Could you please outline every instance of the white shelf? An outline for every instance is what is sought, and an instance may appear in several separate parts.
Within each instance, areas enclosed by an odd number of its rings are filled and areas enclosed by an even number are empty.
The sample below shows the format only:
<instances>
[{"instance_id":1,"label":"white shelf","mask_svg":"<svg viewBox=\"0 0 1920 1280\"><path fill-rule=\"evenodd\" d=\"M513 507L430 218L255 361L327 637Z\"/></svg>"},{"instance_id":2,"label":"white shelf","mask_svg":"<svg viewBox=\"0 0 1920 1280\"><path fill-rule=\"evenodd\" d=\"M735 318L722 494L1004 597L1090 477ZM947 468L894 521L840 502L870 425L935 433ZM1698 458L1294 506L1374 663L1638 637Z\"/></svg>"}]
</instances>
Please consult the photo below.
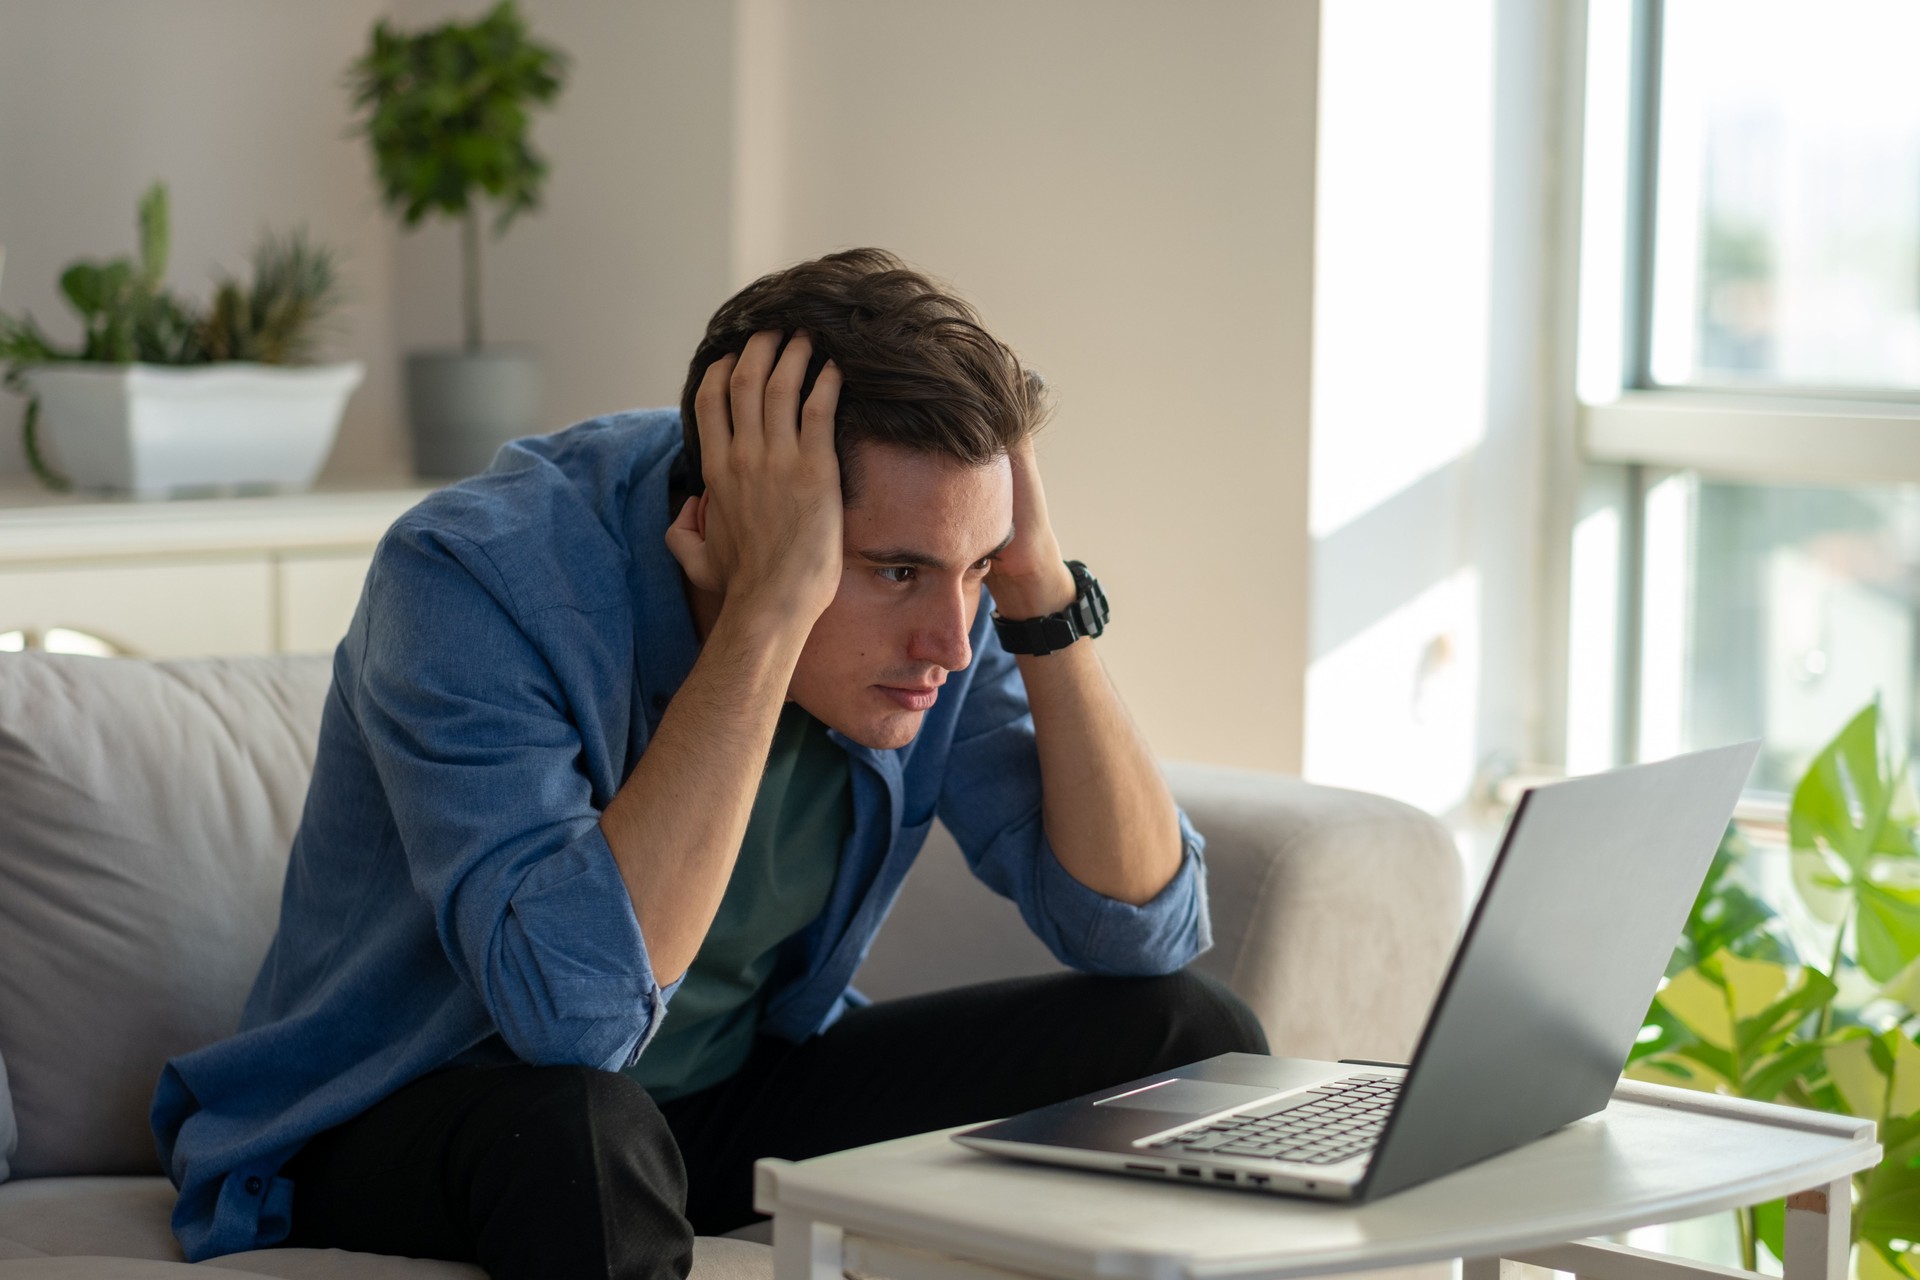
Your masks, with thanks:
<instances>
[{"instance_id":1,"label":"white shelf","mask_svg":"<svg viewBox=\"0 0 1920 1280\"><path fill-rule=\"evenodd\" d=\"M393 521L433 490L400 485L392 488L167 501L143 501L0 490L0 563L14 564L101 558L122 561L132 556L172 556L374 545Z\"/></svg>"},{"instance_id":2,"label":"white shelf","mask_svg":"<svg viewBox=\"0 0 1920 1280\"><path fill-rule=\"evenodd\" d=\"M0 635L18 630L33 638L62 630L83 632L115 652L154 658L183 658L276 652L318 652L332 647L347 631L374 548L393 522L432 490L397 484L389 487L155 502L0 490Z\"/></svg>"}]
</instances>

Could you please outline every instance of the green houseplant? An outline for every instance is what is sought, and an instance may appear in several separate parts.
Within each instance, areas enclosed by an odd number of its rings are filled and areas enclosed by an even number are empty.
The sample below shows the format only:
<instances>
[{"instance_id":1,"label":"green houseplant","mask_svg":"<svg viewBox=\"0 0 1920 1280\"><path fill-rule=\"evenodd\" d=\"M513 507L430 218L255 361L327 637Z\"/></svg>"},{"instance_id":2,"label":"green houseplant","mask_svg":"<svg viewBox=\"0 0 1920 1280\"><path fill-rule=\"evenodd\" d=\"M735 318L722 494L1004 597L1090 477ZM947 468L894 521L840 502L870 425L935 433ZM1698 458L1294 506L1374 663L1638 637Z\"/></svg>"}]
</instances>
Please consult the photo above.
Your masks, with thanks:
<instances>
[{"instance_id":1,"label":"green houseplant","mask_svg":"<svg viewBox=\"0 0 1920 1280\"><path fill-rule=\"evenodd\" d=\"M496 237L520 214L537 207L548 167L528 141L531 108L551 103L561 89L564 61L560 52L531 40L511 0L503 0L475 23L448 23L409 35L377 22L369 49L350 68L349 81L362 132L371 145L383 198L410 229L432 215L454 220L460 225L463 346L457 351L410 352L407 362L407 392L417 470L426 475L462 475L484 468L500 442L536 430L539 413L538 365L528 352L486 347L483 336L481 238L483 202L492 201Z\"/></svg>"},{"instance_id":2,"label":"green houseplant","mask_svg":"<svg viewBox=\"0 0 1920 1280\"><path fill-rule=\"evenodd\" d=\"M1884 743L1880 710L1873 704L1859 713L1814 759L1792 793L1788 824L1793 896L1829 934L1823 955L1801 957L1776 911L1755 891L1749 874L1755 854L1730 830L1711 867L1627 1068L1635 1078L1872 1118L1886 1154L1879 1166L1855 1178L1856 1272L1864 1280L1913 1280L1920 1275L1920 962L1920 815L1904 761L1896 764ZM1777 1202L1738 1212L1743 1264L1752 1270L1761 1246L1782 1257L1783 1206Z\"/></svg>"},{"instance_id":3,"label":"green houseplant","mask_svg":"<svg viewBox=\"0 0 1920 1280\"><path fill-rule=\"evenodd\" d=\"M319 341L341 297L336 255L299 232L264 235L253 252L251 281L224 278L206 307L172 293L164 283L170 248L170 213L166 186L156 182L139 202L137 257L71 263L60 276L60 291L82 322L79 344L63 348L29 315L0 314L0 386L30 396L22 423L26 456L40 482L58 491L77 486L157 494L209 486L309 486L330 450L346 400L364 375L359 363L312 367ZM53 439L65 468L50 462L42 436Z\"/></svg>"}]
</instances>

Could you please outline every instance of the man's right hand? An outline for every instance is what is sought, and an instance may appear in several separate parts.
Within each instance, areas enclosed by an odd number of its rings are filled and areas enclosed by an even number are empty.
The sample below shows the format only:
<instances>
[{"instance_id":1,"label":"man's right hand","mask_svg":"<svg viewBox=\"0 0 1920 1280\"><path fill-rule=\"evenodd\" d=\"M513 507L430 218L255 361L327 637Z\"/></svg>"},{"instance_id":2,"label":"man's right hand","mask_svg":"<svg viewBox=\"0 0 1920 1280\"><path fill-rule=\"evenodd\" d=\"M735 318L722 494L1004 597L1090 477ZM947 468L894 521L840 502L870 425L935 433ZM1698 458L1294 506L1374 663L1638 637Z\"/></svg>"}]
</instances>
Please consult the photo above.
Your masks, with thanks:
<instances>
[{"instance_id":1,"label":"man's right hand","mask_svg":"<svg viewBox=\"0 0 1920 1280\"><path fill-rule=\"evenodd\" d=\"M666 534L667 545L695 589L722 597L729 609L760 610L810 627L835 597L842 571L842 515L839 471L834 448L834 416L842 375L829 360L802 406L800 393L812 348L806 333L794 333L782 350L779 331L755 333L739 356L726 356L709 367L694 400L706 493L687 502Z\"/></svg>"},{"instance_id":2,"label":"man's right hand","mask_svg":"<svg viewBox=\"0 0 1920 1280\"><path fill-rule=\"evenodd\" d=\"M716 915L745 832L782 704L806 638L837 592L842 570L842 506L833 432L841 373L829 362L802 406L800 392L812 348L807 336L755 333L741 354L710 365L695 398L706 493L688 502L666 534L667 544L695 590L721 606L691 671L675 694L639 761L601 816L600 825L627 888L655 978L663 987L686 973Z\"/></svg>"}]
</instances>

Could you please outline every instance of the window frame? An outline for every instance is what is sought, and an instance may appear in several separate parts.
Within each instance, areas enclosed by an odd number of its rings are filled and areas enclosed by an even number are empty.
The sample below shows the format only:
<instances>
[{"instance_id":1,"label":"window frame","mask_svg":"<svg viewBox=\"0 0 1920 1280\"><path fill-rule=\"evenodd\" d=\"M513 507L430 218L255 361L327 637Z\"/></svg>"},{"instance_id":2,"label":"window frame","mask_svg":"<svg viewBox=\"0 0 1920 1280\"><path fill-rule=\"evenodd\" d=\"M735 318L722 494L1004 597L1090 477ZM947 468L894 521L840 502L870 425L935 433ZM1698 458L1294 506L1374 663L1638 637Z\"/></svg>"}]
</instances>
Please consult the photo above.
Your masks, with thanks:
<instances>
[{"instance_id":1,"label":"window frame","mask_svg":"<svg viewBox=\"0 0 1920 1280\"><path fill-rule=\"evenodd\" d=\"M1606 285L1583 268L1580 291L1578 422L1581 453L1594 462L1685 468L1743 480L1875 485L1920 481L1920 394L1893 388L1877 391L1662 386L1651 379L1652 303L1658 192L1662 42L1665 0L1594 0L1586 7L1585 76L1620 74L1620 67L1593 66L1593 52L1627 46L1627 118L1590 114L1583 124L1583 162L1592 159L1596 141L1611 131L1610 147L1625 151L1625 170L1609 174L1606 165L1583 164L1581 259L1585 269L1616 255L1625 261L1624 287L1614 307L1594 294ZM1592 243L1611 223L1623 229L1624 243L1609 246ZM1614 311L1615 333L1596 332L1589 321ZM1607 201L1619 204L1618 222L1595 209ZM1611 355L1617 378L1603 376ZM1596 97L1589 91L1584 104L1592 113Z\"/></svg>"},{"instance_id":2,"label":"window frame","mask_svg":"<svg viewBox=\"0 0 1920 1280\"><path fill-rule=\"evenodd\" d=\"M1558 548L1546 585L1558 632L1543 671L1542 759L1568 762L1570 693L1584 681L1604 677L1612 693L1611 766L1640 760L1646 559L1646 494L1677 470L1716 480L1844 487L1920 483L1920 397L1912 393L1661 386L1649 376L1659 147L1660 69L1664 0L1584 0L1570 6L1564 49L1561 144L1564 166L1560 294L1549 341L1561 406L1547 479L1548 545ZM1577 591L1572 552L1576 525L1600 510L1609 510L1619 529L1612 561L1613 667L1609 671L1575 670L1571 649ZM1752 792L1742 803L1742 816L1776 823L1784 797Z\"/></svg>"}]
</instances>

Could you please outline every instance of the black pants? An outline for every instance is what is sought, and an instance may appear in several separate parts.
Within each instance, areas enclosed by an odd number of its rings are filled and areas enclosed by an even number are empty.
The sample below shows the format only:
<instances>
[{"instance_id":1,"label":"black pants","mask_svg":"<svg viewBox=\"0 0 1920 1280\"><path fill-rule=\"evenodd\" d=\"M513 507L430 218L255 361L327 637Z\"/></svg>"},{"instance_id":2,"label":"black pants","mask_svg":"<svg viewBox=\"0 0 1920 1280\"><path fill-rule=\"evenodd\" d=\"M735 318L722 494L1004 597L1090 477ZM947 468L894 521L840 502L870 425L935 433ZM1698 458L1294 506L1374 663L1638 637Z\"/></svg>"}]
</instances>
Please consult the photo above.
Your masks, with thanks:
<instances>
[{"instance_id":1,"label":"black pants","mask_svg":"<svg viewBox=\"0 0 1920 1280\"><path fill-rule=\"evenodd\" d=\"M1160 978L1100 978L1066 973L986 984L851 1010L827 1032L798 1045L762 1037L739 1073L712 1089L661 1105L625 1076L581 1067L515 1065L444 1070L409 1084L356 1119L314 1138L285 1169L294 1184L292 1234L288 1244L477 1262L495 1280L586 1277L657 1280L688 1275L695 1234L719 1234L753 1221L751 1164L763 1156L800 1159L928 1130L998 1118L1228 1051L1266 1052L1266 1041L1255 1018L1237 998L1213 980L1183 972Z\"/></svg>"}]
</instances>

